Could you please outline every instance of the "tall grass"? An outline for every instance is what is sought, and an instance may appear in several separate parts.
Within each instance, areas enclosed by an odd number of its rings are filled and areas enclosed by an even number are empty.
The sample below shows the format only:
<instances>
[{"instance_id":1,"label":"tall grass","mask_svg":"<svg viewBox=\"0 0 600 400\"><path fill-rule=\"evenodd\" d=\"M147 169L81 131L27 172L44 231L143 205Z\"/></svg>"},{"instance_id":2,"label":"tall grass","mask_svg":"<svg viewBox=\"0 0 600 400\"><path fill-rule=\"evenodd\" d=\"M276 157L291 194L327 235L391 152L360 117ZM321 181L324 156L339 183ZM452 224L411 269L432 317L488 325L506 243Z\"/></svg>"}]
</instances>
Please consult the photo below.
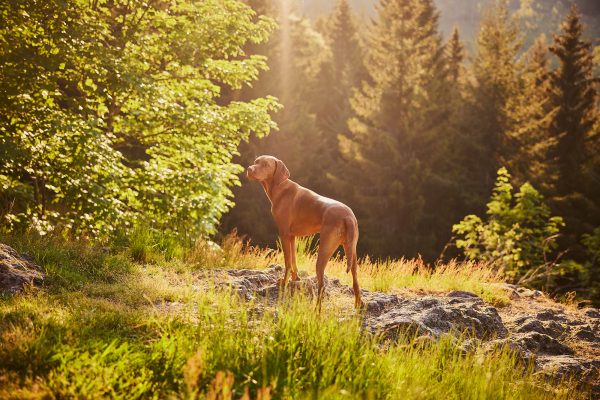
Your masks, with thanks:
<instances>
[{"instance_id":1,"label":"tall grass","mask_svg":"<svg viewBox=\"0 0 600 400\"><path fill-rule=\"evenodd\" d=\"M264 262L279 255L241 247L238 242L202 254L199 246L186 256L195 262L189 265L181 259L166 260L149 253L151 263L134 262L132 253L113 254L81 244L45 240L14 239L12 244L27 252L46 268L50 277L47 286L17 296L0 298L0 398L147 398L251 398L300 399L304 398L475 399L483 398L558 399L582 396L569 381L559 385L548 385L519 363L508 349L464 354L456 345L456 339L448 336L437 342L422 342L406 336L393 343L362 331L358 317L330 301L320 315L313 313L314 305L300 294L284 300L271 311L259 302L249 304L227 291L197 289L196 269L200 268L264 266ZM420 285L432 285L450 273L462 278L461 271L429 272L410 268L412 275L426 274L423 278L412 278ZM231 252L226 263L213 252ZM368 282L369 264L364 263L364 281ZM329 271L335 271L343 265L336 260ZM312 260L308 254L306 269Z\"/></svg>"},{"instance_id":2,"label":"tall grass","mask_svg":"<svg viewBox=\"0 0 600 400\"><path fill-rule=\"evenodd\" d=\"M3 320L10 319L12 324L4 325L0 333L4 344L0 350L0 371L11 378L0 390L0 397L9 398L16 393L28 396L111 398L166 397L194 398L215 390L215 375L230 374L231 395L237 399L247 390L252 398L267 388L274 398L405 398L414 399L481 398L558 399L577 394L571 387L548 389L517 361L508 350L498 350L489 354L477 353L463 354L448 336L437 342L413 342L409 337L382 349L379 337L362 334L357 319L339 320L334 308L316 316L309 301L298 296L280 306L277 315L267 313L249 325L248 306L226 292L208 292L190 297L182 313L194 313L196 323L187 323L183 315L173 316L148 306L120 317L109 307L97 307L93 322L89 313L81 311L76 297L61 298L60 315L56 315L49 303L56 299L41 296L36 299L37 306L20 313L23 299L10 301L0 309ZM96 332L89 332L88 324L92 324Z\"/></svg>"},{"instance_id":3,"label":"tall grass","mask_svg":"<svg viewBox=\"0 0 600 400\"><path fill-rule=\"evenodd\" d=\"M463 290L473 292L495 305L503 305L508 304L509 300L507 293L498 285L502 280L502 274L480 263L451 261L445 264L439 264L434 266L426 265L421 259L373 260L367 256L358 260L358 277L361 287L374 291L380 291L387 292L396 290L407 289L436 293L454 290ZM308 237L297 240L298 256L298 269L310 275L314 275L318 248L314 237ZM327 263L325 272L326 276L338 278L343 284L352 285L352 276L346 272L346 259L339 253Z\"/></svg>"},{"instance_id":4,"label":"tall grass","mask_svg":"<svg viewBox=\"0 0 600 400\"><path fill-rule=\"evenodd\" d=\"M249 245L241 240L234 232L224 237L220 245L206 239L198 239L193 246L187 253L184 258L186 263L195 268L250 269L257 269L264 268L269 265L276 262L282 262L283 258L278 253L271 249L263 249Z\"/></svg>"}]
</instances>

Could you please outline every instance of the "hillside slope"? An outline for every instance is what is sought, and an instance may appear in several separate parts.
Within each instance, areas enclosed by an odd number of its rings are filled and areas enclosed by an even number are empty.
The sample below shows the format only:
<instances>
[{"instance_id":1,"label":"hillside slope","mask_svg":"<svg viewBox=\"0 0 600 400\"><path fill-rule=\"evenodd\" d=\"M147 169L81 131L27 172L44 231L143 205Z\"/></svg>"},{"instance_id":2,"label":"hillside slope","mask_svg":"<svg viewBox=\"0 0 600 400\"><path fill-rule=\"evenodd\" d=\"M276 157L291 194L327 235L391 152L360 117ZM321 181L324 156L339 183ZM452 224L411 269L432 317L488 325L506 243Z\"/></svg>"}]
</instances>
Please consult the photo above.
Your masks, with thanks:
<instances>
[{"instance_id":1,"label":"hillside slope","mask_svg":"<svg viewBox=\"0 0 600 400\"><path fill-rule=\"evenodd\" d=\"M314 310L313 253L300 252L302 281L282 292L275 282L282 272L279 253L244 247L231 237L219 248L204 242L176 257L150 243L110 249L44 239L6 238L25 258L7 249L0 256L0 271L7 272L9 265L44 271L43 285L21 285L21 293L3 293L0 298L0 398L64 397L115 398L151 397L198 398L379 398L586 398L598 395L598 350L600 314L596 309L578 310L551 301L538 292L502 284L498 276L474 264L455 264L432 271L417 260L380 264L364 260L360 275L366 306L359 314L352 309L352 290L344 284L343 263L335 259L328 268L328 292L321 315Z\"/></svg>"}]
</instances>

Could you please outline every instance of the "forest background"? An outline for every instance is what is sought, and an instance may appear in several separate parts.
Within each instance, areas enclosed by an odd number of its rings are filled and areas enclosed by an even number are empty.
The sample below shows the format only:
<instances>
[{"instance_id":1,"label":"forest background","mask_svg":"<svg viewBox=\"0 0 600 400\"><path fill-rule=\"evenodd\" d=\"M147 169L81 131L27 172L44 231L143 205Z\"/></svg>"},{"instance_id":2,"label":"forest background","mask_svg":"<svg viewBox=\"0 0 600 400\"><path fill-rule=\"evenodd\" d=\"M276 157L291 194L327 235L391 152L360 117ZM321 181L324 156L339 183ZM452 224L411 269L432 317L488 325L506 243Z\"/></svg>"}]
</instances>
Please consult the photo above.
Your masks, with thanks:
<instances>
[{"instance_id":1,"label":"forest background","mask_svg":"<svg viewBox=\"0 0 600 400\"><path fill-rule=\"evenodd\" d=\"M75 236L101 241L117 240L137 228L155 231L183 242L234 230L261 246L276 246L277 233L269 214L269 205L259 185L248 183L239 173L260 154L272 154L284 160L296 182L352 206L361 226L360 255L375 258L421 257L429 263L458 256L483 261L505 273L513 282L542 288L554 295L600 300L600 125L598 97L600 12L593 1L496 1L406 0L306 2L258 0L160 1L26 1L0 4L1 28L0 99L0 209L2 231Z\"/></svg>"},{"instance_id":2,"label":"forest background","mask_svg":"<svg viewBox=\"0 0 600 400\"><path fill-rule=\"evenodd\" d=\"M249 165L259 154L272 154L286 161L294 180L322 194L345 201L356 211L361 226L360 253L374 257L421 257L428 262L464 255L502 265L517 281L540 284L557 293L572 291L586 292L599 278L597 248L600 218L600 181L597 80L599 72L600 7L589 1L576 2L577 12L568 1L512 1L508 2L439 0L435 1L382 1L300 2L288 5L293 13L267 44L252 50L268 56L270 68L253 88L235 95L249 98L268 93L279 98L284 107L275 117L280 131L241 146L240 164ZM220 229L223 233L236 229L257 244L275 246L277 230L269 217L269 205L259 185L245 184L234 190L236 205L223 219ZM251 1L258 11L279 18L290 11L270 1ZM527 181L534 187L532 204L520 206L517 193ZM497 197L490 199L499 168L507 167L509 187L500 185ZM452 229L466 214L485 215L491 204L487 223L469 221ZM548 222L550 215L563 217L557 227ZM579 71L567 72L574 64Z\"/></svg>"}]
</instances>

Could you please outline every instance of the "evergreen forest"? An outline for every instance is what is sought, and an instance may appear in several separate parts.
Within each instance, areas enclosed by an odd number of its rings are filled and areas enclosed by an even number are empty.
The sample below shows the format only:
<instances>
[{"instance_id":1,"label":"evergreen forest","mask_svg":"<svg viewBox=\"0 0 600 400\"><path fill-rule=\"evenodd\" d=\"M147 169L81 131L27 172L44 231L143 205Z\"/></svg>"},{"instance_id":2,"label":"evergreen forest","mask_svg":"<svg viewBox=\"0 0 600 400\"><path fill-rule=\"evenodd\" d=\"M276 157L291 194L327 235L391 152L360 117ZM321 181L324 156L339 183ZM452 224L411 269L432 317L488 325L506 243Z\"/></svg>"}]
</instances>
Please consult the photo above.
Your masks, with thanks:
<instances>
[{"instance_id":1,"label":"evergreen forest","mask_svg":"<svg viewBox=\"0 0 600 400\"><path fill-rule=\"evenodd\" d=\"M295 181L323 195L342 200L354 209L361 227L360 255L380 259L420 257L429 264L458 257L485 262L508 273L512 280L542 288L558 296L576 292L579 297L599 301L600 181L599 55L596 30L583 22L598 17L595 8L586 3L576 4L495 1L477 3L478 27L464 39L459 24L445 34L439 26L449 3L430 0L380 0L367 17L358 15L350 1L337 1L325 12L310 18L310 4L268 0L187 2L40 2L31 0L3 3L1 44L0 201L1 227L6 232L31 232L106 241L140 228L163 233L177 241L190 244L199 237L222 236L234 231L256 245L276 248L277 235L261 188L239 174L260 154L271 154L285 161Z\"/></svg>"},{"instance_id":2,"label":"evergreen forest","mask_svg":"<svg viewBox=\"0 0 600 400\"><path fill-rule=\"evenodd\" d=\"M439 27L443 15L434 1L381 1L367 21L356 14L350 1L338 1L328 13L313 19L302 17L302 8L296 9L267 42L251 50L268 57L270 69L250 88L230 94L235 99L274 94L284 107L273 116L279 130L264 138L240 144L238 162L248 166L259 154L272 154L286 161L295 181L324 195L345 200L357 214L361 231L359 252L377 258L421 257L429 264L457 257L486 261L508 271L513 280L545 288L559 296L573 291L599 302L600 182L599 62L596 30L581 21L597 18L592 7L584 4L552 8L563 12L555 26L547 24L551 17L534 22L522 16L524 4L539 12L551 10L547 2L522 2L520 9L512 2L498 1L482 6L478 29L463 39L459 24L445 36ZM277 236L261 186L245 184L234 189L236 206L224 216L219 229L223 234L235 229L257 244L275 246ZM250 1L255 10L280 19L283 10L277 2Z\"/></svg>"}]
</instances>

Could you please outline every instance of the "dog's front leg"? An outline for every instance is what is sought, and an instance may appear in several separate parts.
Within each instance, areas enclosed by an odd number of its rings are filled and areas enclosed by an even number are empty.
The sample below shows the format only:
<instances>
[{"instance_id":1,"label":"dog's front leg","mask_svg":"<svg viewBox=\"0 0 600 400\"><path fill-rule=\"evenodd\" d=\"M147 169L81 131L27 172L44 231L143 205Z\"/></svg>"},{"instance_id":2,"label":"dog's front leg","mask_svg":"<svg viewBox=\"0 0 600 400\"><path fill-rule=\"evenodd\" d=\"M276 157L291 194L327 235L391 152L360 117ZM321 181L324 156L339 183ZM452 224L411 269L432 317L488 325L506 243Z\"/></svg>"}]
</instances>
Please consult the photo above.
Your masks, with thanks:
<instances>
[{"instance_id":1,"label":"dog's front leg","mask_svg":"<svg viewBox=\"0 0 600 400\"><path fill-rule=\"evenodd\" d=\"M280 239L282 244L284 255L285 270L284 277L278 280L278 284L282 286L286 285L291 273L293 269L293 251L295 251L294 245L295 243L294 237L290 235L284 235L280 234Z\"/></svg>"},{"instance_id":2,"label":"dog's front leg","mask_svg":"<svg viewBox=\"0 0 600 400\"><path fill-rule=\"evenodd\" d=\"M300 281L300 279L298 275L297 260L297 250L296 248L295 237L291 235L290 242L291 264L291 280L294 281Z\"/></svg>"}]
</instances>

